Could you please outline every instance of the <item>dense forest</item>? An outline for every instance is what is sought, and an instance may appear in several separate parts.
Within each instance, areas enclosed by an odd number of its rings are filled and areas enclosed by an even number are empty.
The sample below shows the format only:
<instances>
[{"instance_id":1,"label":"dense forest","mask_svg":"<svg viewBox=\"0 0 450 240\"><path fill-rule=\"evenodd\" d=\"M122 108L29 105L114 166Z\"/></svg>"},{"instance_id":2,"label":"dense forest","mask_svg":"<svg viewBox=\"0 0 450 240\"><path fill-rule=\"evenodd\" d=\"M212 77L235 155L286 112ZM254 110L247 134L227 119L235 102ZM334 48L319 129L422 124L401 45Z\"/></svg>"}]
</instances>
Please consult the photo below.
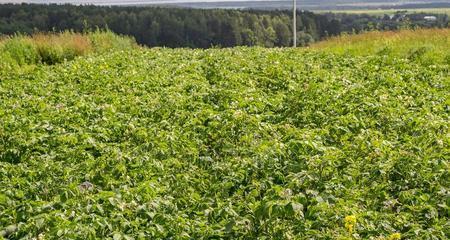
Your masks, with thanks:
<instances>
[{"instance_id":1,"label":"dense forest","mask_svg":"<svg viewBox=\"0 0 450 240\"><path fill-rule=\"evenodd\" d=\"M2 4L0 8L0 34L9 35L16 33L26 33L71 30L78 32L96 29L109 29L116 33L133 36L138 43L149 46L207 48L213 46L228 47L241 45L270 47L277 46L289 46L292 41L292 17L290 11L224 10L210 10L175 8L147 7L109 7L64 5ZM298 35L298 42L303 45L345 32L359 32L369 30L393 30L403 28L428 27L448 27L449 20L447 15L433 15L437 17L436 21L424 21L424 14L408 14L399 12L395 15L376 16L341 14L316 14L309 12L299 12L297 17Z\"/></svg>"}]
</instances>

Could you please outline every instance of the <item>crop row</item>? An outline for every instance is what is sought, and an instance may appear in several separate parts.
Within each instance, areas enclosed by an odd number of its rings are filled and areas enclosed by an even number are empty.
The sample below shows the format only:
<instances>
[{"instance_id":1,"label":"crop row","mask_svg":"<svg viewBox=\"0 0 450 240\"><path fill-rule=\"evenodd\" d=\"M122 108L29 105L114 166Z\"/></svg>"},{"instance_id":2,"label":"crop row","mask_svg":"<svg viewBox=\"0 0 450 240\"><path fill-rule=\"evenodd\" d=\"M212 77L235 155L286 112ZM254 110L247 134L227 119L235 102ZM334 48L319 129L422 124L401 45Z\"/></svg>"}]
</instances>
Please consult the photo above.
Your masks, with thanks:
<instances>
[{"instance_id":1,"label":"crop row","mask_svg":"<svg viewBox=\"0 0 450 240\"><path fill-rule=\"evenodd\" d=\"M28 68L11 67L0 71L0 230L10 238L121 239L251 239L384 239L445 239L450 237L449 214L449 85L448 64L425 66L411 60L382 56L354 57L287 49L236 48L203 50L137 49L81 58L51 66L39 65Z\"/></svg>"}]
</instances>

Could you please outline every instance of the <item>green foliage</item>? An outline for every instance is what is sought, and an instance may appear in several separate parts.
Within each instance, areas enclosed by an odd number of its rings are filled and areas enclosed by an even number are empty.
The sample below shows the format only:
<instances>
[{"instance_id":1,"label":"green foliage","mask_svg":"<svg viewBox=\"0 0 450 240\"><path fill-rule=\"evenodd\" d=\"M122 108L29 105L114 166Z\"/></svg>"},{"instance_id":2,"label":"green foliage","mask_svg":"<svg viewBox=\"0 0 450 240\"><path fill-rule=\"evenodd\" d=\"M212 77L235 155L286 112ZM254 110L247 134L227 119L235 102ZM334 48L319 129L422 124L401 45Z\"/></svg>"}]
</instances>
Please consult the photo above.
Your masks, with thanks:
<instances>
[{"instance_id":1,"label":"green foliage","mask_svg":"<svg viewBox=\"0 0 450 240\"><path fill-rule=\"evenodd\" d=\"M0 234L10 239L338 239L449 239L449 134L448 93L450 89L447 64L441 62L428 66L412 57L398 58L390 55L356 56L292 49L241 48L200 50L176 49L139 49L119 50L79 58L51 66L41 64L28 68L11 66L6 71L0 64Z\"/></svg>"},{"instance_id":2,"label":"green foliage","mask_svg":"<svg viewBox=\"0 0 450 240\"><path fill-rule=\"evenodd\" d=\"M328 41L320 42L312 45L312 49L340 54L345 54L361 56L379 55L382 56L395 56L401 58L406 58L416 62L420 62L424 65L445 64L449 64L450 54L450 29L416 29L414 30L405 30L394 32L390 31L384 32L375 31L357 35L344 35L332 38Z\"/></svg>"},{"instance_id":3,"label":"green foliage","mask_svg":"<svg viewBox=\"0 0 450 240\"><path fill-rule=\"evenodd\" d=\"M0 47L0 52L5 63L22 65L28 65L44 63L44 64L51 65L59 63L92 53L102 53L113 50L122 50L137 47L137 45L133 38L124 36L120 36L108 31L98 31L90 32L83 34L79 34L67 31L57 34L37 34L30 36L23 36L19 35L2 40Z\"/></svg>"},{"instance_id":4,"label":"green foliage","mask_svg":"<svg viewBox=\"0 0 450 240\"><path fill-rule=\"evenodd\" d=\"M153 47L157 46L166 47L209 48L213 46L230 47L243 45L247 46L282 47L292 46L293 39L292 24L292 12L284 10L265 11L261 10L223 9L210 9L164 8L151 6L131 7L81 5L79 6L60 4L3 4L0 13L0 34L12 34L16 33L31 34L37 32L72 31L81 32L90 31L94 29L109 29L118 34L133 36L139 44ZM423 13L395 11L392 16L388 15L355 14L323 12L319 14L305 11L298 11L297 16L298 43L305 46L331 36L337 36L343 33L360 32L375 30L385 31L390 30L425 28L447 28L450 20L446 14L433 13L437 21L428 21L423 18L431 13Z\"/></svg>"},{"instance_id":5,"label":"green foliage","mask_svg":"<svg viewBox=\"0 0 450 240\"><path fill-rule=\"evenodd\" d=\"M30 40L23 36L18 35L10 39L5 40L5 41L1 46L0 50L2 53L2 61L6 61L11 62L12 58L18 65L34 64L40 62L40 58L37 47Z\"/></svg>"},{"instance_id":6,"label":"green foliage","mask_svg":"<svg viewBox=\"0 0 450 240\"><path fill-rule=\"evenodd\" d=\"M70 49L65 49L60 46L44 45L38 47L38 54L41 58L42 62L43 63L51 65L62 62L66 59L71 60L77 55L71 53Z\"/></svg>"},{"instance_id":7,"label":"green foliage","mask_svg":"<svg viewBox=\"0 0 450 240\"><path fill-rule=\"evenodd\" d=\"M134 38L126 36L121 36L114 33L110 31L104 31L96 30L88 34L89 39L92 44L92 46L98 53L102 53L107 52L113 50L126 50L137 45Z\"/></svg>"}]
</instances>

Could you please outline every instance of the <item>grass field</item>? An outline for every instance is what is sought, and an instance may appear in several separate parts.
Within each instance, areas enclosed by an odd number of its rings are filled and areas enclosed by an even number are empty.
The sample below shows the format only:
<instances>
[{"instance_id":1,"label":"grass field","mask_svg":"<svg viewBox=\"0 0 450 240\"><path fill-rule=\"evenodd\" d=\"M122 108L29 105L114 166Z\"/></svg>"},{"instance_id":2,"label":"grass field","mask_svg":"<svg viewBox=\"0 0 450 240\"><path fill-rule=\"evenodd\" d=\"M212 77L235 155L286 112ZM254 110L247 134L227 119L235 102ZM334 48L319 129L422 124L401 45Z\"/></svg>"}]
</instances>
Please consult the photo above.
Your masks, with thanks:
<instances>
[{"instance_id":1,"label":"grass field","mask_svg":"<svg viewBox=\"0 0 450 240\"><path fill-rule=\"evenodd\" d=\"M336 13L359 14L363 14L376 15L382 16L386 14L390 15L400 11L406 11L409 13L416 13L445 14L450 15L450 8L418 8L414 9L382 9L350 10L317 10L312 12L321 13L325 13L329 12Z\"/></svg>"},{"instance_id":2,"label":"grass field","mask_svg":"<svg viewBox=\"0 0 450 240\"><path fill-rule=\"evenodd\" d=\"M450 239L449 176L450 137L449 100L450 88L448 30L423 30L341 37L304 49L231 48L202 50L123 47L120 37L107 38L115 46L108 51L92 51L60 62L24 61L20 59L39 59L40 53L35 51L35 41L14 43L14 48L4 39L0 56L9 56L9 61L0 61L0 238L15 239L398 239ZM81 35L81 39L93 39L90 35ZM387 41L388 49L380 51ZM425 33L431 41L423 41Z\"/></svg>"},{"instance_id":3,"label":"grass field","mask_svg":"<svg viewBox=\"0 0 450 240\"><path fill-rule=\"evenodd\" d=\"M439 62L444 63L450 63L449 53L450 47L450 29L420 29L416 30L388 31L383 32L375 31L357 35L344 35L331 38L326 41L319 42L312 45L311 49L342 54L347 54L355 56L386 55L393 57L408 58L418 57L424 62L430 64Z\"/></svg>"}]
</instances>

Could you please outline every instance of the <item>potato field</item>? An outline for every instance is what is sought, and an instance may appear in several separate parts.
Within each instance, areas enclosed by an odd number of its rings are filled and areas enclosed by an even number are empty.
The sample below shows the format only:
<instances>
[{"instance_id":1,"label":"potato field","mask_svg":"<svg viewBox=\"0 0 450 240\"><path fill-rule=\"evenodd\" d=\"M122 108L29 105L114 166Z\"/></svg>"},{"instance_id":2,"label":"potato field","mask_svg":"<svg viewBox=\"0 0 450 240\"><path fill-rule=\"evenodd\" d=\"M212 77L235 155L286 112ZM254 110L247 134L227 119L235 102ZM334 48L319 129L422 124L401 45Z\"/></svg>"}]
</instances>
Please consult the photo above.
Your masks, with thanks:
<instances>
[{"instance_id":1,"label":"potato field","mask_svg":"<svg viewBox=\"0 0 450 240\"><path fill-rule=\"evenodd\" d=\"M52 65L0 63L0 239L193 239L450 239L450 142L449 57L435 63L420 61L415 54L408 58L381 53L364 56L300 49L241 48L207 50L131 48L84 56Z\"/></svg>"}]
</instances>

